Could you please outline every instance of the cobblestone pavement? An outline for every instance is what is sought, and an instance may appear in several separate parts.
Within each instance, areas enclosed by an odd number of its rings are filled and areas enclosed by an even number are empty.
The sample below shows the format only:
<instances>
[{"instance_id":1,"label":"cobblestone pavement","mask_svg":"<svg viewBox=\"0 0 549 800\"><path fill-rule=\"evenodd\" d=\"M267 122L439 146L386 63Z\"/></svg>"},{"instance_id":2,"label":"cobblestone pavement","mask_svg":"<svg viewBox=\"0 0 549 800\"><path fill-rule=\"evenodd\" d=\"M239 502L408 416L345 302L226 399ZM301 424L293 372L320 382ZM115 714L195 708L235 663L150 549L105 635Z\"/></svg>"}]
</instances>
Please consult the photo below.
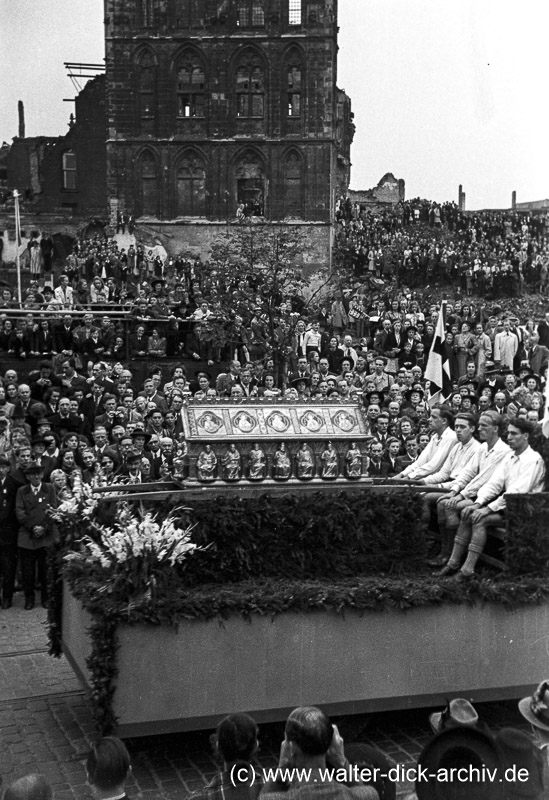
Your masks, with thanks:
<instances>
[{"instance_id":1,"label":"cobblestone pavement","mask_svg":"<svg viewBox=\"0 0 549 800\"><path fill-rule=\"evenodd\" d=\"M47 655L46 613L41 607L29 612L22 609L22 595L16 594L13 609L0 612L0 772L4 785L29 772L42 772L54 786L54 800L91 800L91 793L85 778L84 763L93 735L93 726L88 698L65 659L53 659ZM132 757L133 775L127 787L129 795L136 800L158 798L165 800L181 800L212 777L217 768L209 746L209 732L203 731L193 734L175 734L136 738L127 742ZM429 738L428 709L348 717L337 720L344 739L367 742L381 748L396 764L412 766ZM494 703L477 705L480 716L493 728L511 724L525 727L514 703ZM263 766L276 766L278 750L283 731L283 724L261 725L260 733L261 747L260 760ZM399 796L411 787L406 784L399 784Z\"/></svg>"}]
</instances>

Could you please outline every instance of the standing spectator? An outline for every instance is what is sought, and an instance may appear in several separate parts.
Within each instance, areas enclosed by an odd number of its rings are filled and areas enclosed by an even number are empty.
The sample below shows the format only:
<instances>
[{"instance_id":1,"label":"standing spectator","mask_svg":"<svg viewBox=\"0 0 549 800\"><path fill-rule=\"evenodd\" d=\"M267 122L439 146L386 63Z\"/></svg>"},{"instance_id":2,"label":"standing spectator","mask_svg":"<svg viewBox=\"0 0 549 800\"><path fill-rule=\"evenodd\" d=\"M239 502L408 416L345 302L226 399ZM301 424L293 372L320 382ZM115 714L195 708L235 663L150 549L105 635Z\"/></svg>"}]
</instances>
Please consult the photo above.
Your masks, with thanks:
<instances>
[{"instance_id":1,"label":"standing spectator","mask_svg":"<svg viewBox=\"0 0 549 800\"><path fill-rule=\"evenodd\" d=\"M35 577L37 570L41 588L41 602L43 607L47 607L48 600L47 581L47 548L53 544L56 538L56 529L48 515L48 509L57 507L55 491L52 485L43 483L44 469L37 464L29 463L24 472L29 484L19 488L16 497L16 515L20 526L19 530L18 543L21 562L22 578L25 601L25 610L33 610L35 603Z\"/></svg>"},{"instance_id":2,"label":"standing spectator","mask_svg":"<svg viewBox=\"0 0 549 800\"><path fill-rule=\"evenodd\" d=\"M503 330L495 335L494 348L494 359L497 365L502 368L513 370L513 361L518 350L519 344L518 338L511 330L510 320L506 318L503 323Z\"/></svg>"}]
</instances>

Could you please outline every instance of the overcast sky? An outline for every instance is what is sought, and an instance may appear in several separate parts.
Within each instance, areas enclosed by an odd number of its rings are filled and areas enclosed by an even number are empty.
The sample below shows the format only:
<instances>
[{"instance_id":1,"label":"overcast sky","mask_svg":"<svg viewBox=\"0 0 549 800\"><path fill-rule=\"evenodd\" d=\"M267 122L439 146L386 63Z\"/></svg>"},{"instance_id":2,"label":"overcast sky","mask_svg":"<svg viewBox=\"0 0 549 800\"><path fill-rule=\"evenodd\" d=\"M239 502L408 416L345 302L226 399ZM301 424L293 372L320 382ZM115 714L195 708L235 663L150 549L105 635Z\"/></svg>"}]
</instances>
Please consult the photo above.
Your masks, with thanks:
<instances>
[{"instance_id":1,"label":"overcast sky","mask_svg":"<svg viewBox=\"0 0 549 800\"><path fill-rule=\"evenodd\" d=\"M547 32L549 28L549 0L458 0L339 0L340 50L338 83L352 98L357 130L352 151L352 188L371 188L389 170L406 181L406 196L456 201L459 182L467 194L467 208L510 207L512 190L516 188L518 201L549 198L549 166L547 92ZM62 135L66 130L72 104L62 102L76 93L62 63L66 61L100 62L103 58L103 0L1 0L0 46L2 54L0 65L0 141L10 141L18 130L17 100L24 100L27 135Z\"/></svg>"}]
</instances>

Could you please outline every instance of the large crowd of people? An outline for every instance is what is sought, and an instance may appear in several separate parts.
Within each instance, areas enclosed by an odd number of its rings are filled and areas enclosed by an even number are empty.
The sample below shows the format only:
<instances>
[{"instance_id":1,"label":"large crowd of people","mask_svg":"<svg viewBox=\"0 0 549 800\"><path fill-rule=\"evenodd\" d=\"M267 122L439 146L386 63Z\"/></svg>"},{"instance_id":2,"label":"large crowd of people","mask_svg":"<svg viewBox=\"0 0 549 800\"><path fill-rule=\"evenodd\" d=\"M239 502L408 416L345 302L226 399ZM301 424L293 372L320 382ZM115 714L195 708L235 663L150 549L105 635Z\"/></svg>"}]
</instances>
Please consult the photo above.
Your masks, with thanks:
<instances>
[{"instance_id":1,"label":"large crowd of people","mask_svg":"<svg viewBox=\"0 0 549 800\"><path fill-rule=\"evenodd\" d=\"M463 212L453 203L438 204L416 199L384 209L362 206L347 199L340 201L337 213L337 240L341 253L354 264L358 274L379 278L390 278L397 272L402 282L413 288L433 284L454 284L467 294L491 295L495 297L523 296L529 290L546 294L549 269L549 221L546 215L530 215L522 213L485 211L470 213Z\"/></svg>"},{"instance_id":2,"label":"large crowd of people","mask_svg":"<svg viewBox=\"0 0 549 800\"><path fill-rule=\"evenodd\" d=\"M23 494L36 482L31 499L46 491L41 507L81 492L81 486L183 480L188 472L183 405L211 402L355 403L363 407L366 435L362 477L409 480L426 484L425 517L441 550L432 561L445 575L472 576L488 527L502 523L505 491L542 491L544 483L542 420L549 353L549 311L541 304L530 317L518 317L512 300L497 303L461 296L446 305L443 353L449 365L451 387L434 409L433 389L425 375L441 307L416 292L390 284L385 291L375 291L365 282L337 289L313 305L294 290L277 299L274 320L268 317L265 296L252 278L228 289L235 306L223 319L218 287L201 273L200 263L178 258L165 262L139 246L124 253L115 241L79 240L53 287L33 281L20 308L5 288L0 309L0 353L4 367L0 382L0 470L5 482L0 550L3 606L11 606L19 546L27 607L34 607L34 562L44 569L44 552L55 533L43 520L29 524L21 505ZM545 219L483 214L465 216L450 204L433 211L432 205L411 203L373 218L345 202L338 213L342 230L360 224L371 241L400 235L420 224L449 228L460 246L516 245L527 258L547 251ZM497 468L519 458L521 467L507 470L503 481ZM48 603L43 581L42 602Z\"/></svg>"},{"instance_id":3,"label":"large crowd of people","mask_svg":"<svg viewBox=\"0 0 549 800\"><path fill-rule=\"evenodd\" d=\"M166 262L139 245L124 252L114 241L80 240L52 286L36 275L20 307L6 287L0 305L0 573L2 609L10 609L19 576L26 610L34 609L36 592L47 608L47 552L58 534L48 510L80 494L85 484L96 487L184 480L188 471L183 406L204 403L346 403L362 406L366 428L362 477L417 484L423 492L424 523L432 544L427 566L439 577L462 582L473 578L490 529L505 524L505 493L543 492L546 477L543 423L549 351L549 306L532 304L532 313L524 316L511 297L532 291L546 294L548 255L547 218L492 213L463 215L452 203L441 206L413 201L390 210L372 212L343 201L338 209L339 247L368 275L312 305L295 290L277 299L274 327L268 318L264 295L254 281L228 287L236 302L230 315L223 317L218 288L203 278L200 263L177 257ZM307 768L319 773L314 782L285 775L264 781L256 759L258 727L247 714L233 714L221 721L213 739L222 764L219 774L193 797L279 800L283 797L393 800L396 782L387 777L391 765L383 754L363 745L348 746L320 709L299 708L288 717L278 768ZM490 733L467 701L453 701L433 722L434 740L427 745L418 763L434 766L458 748L461 758L475 763L479 746L498 768L510 765L520 749L521 764L528 763L529 797L543 797L543 749L549 743L548 694L546 682L521 703L521 711L537 733L536 748L521 731ZM124 798L131 757L121 742L111 737L101 741L87 759L88 778L98 798ZM440 280L461 283L464 292L445 303L443 357L449 365L450 389L439 398L425 376L442 307L413 287ZM5 800L50 800L52 794L44 777L30 774L7 788ZM321 770L328 766L348 772L348 779L327 780ZM352 765L369 771L369 779L357 778ZM418 782L417 797L434 797ZM237 784L231 778L236 763L240 770ZM390 279L400 271L400 288Z\"/></svg>"}]
</instances>

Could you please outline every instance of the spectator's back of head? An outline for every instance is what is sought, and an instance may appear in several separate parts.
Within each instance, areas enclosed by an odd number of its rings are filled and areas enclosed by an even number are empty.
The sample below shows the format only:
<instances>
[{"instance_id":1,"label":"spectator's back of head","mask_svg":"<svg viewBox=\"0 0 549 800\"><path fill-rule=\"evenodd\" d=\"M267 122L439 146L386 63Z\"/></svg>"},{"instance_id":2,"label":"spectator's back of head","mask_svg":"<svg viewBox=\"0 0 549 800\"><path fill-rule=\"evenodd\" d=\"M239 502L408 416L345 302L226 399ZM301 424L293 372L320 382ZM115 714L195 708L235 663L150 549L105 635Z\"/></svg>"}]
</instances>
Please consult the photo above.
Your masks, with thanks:
<instances>
[{"instance_id":1,"label":"spectator's back of head","mask_svg":"<svg viewBox=\"0 0 549 800\"><path fill-rule=\"evenodd\" d=\"M287 739L296 744L304 755L309 756L325 755L331 744L333 735L333 727L327 715L321 710L315 707L299 707L292 712L288 718L285 730Z\"/></svg>"},{"instance_id":2,"label":"spectator's back of head","mask_svg":"<svg viewBox=\"0 0 549 800\"><path fill-rule=\"evenodd\" d=\"M89 754L86 764L89 782L98 789L103 791L117 788L123 785L130 769L130 756L123 742L115 737L103 737Z\"/></svg>"},{"instance_id":3,"label":"spectator's back of head","mask_svg":"<svg viewBox=\"0 0 549 800\"><path fill-rule=\"evenodd\" d=\"M255 720L249 715L242 713L236 713L226 716L219 724L216 731L216 741L217 749L225 762L230 763L237 761L248 761L257 749L257 741L258 729Z\"/></svg>"},{"instance_id":4,"label":"spectator's back of head","mask_svg":"<svg viewBox=\"0 0 549 800\"><path fill-rule=\"evenodd\" d=\"M53 794L52 789L44 775L38 774L30 774L20 778L9 785L6 790L4 796L4 800L52 800Z\"/></svg>"}]
</instances>

